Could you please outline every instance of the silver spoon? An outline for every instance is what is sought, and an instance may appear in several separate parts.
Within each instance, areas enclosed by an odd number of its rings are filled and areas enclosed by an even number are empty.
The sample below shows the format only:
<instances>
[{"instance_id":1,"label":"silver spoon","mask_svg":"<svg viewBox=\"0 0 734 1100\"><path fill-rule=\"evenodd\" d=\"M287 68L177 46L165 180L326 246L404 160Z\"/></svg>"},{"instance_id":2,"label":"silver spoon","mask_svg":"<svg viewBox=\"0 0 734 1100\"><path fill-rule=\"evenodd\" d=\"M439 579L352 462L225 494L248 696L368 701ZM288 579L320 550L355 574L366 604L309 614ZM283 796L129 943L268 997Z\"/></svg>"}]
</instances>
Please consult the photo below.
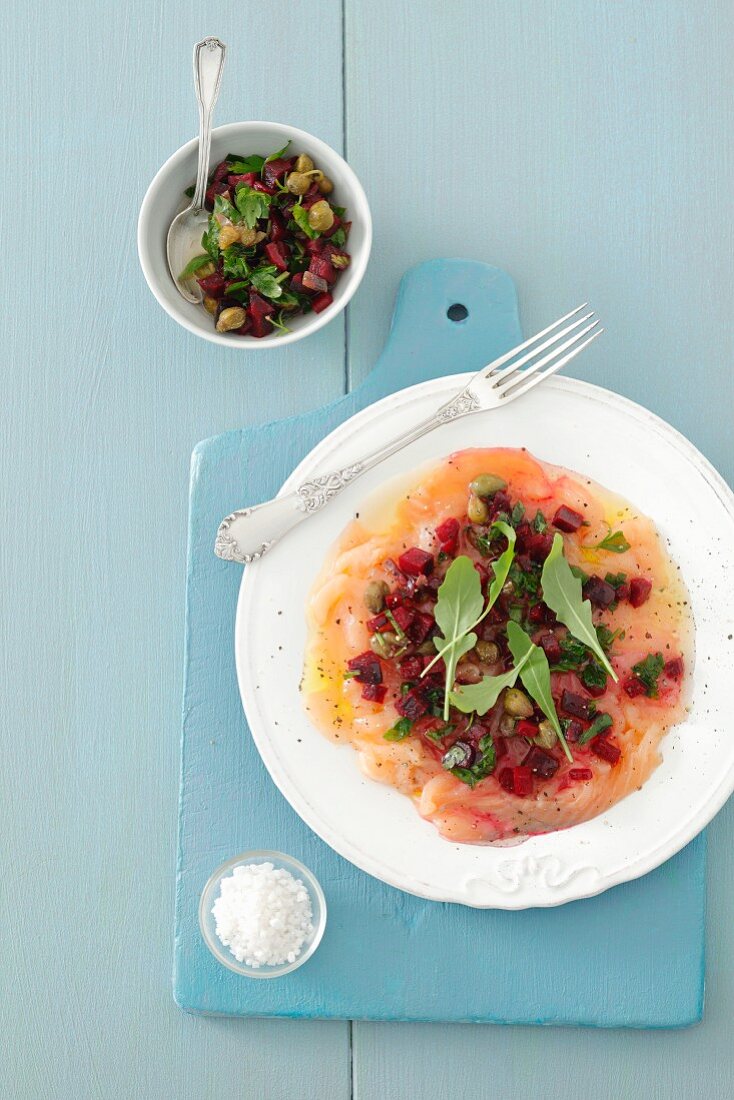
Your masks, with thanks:
<instances>
[{"instance_id":1,"label":"silver spoon","mask_svg":"<svg viewBox=\"0 0 734 1100\"><path fill-rule=\"evenodd\" d=\"M201 252L201 236L208 226L208 212L204 205L208 179L211 138L211 124L213 112L219 93L226 52L226 46L216 37L207 37L195 46L193 55L195 88L199 109L200 126L197 175L195 191L190 205L175 217L169 229L167 240L167 256L170 273L181 295L189 302L196 303L201 302L201 293L193 294L189 288L180 281L179 276L193 256Z\"/></svg>"}]
</instances>

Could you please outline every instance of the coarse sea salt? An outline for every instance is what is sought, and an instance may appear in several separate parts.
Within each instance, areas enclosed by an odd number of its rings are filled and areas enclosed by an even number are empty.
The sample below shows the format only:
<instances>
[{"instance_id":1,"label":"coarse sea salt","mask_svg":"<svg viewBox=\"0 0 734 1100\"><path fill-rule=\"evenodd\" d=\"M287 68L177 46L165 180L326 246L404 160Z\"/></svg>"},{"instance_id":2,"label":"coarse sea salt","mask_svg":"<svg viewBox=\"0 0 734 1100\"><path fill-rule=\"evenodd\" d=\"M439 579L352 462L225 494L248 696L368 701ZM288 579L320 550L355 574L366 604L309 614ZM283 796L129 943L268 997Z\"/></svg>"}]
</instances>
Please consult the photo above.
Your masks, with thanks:
<instances>
[{"instance_id":1,"label":"coarse sea salt","mask_svg":"<svg viewBox=\"0 0 734 1100\"><path fill-rule=\"evenodd\" d=\"M217 936L237 960L252 968L276 966L295 961L302 949L305 941L313 931L311 899L302 881L283 868L277 868L270 862L236 866L230 876L221 879L220 894L212 908Z\"/></svg>"}]
</instances>

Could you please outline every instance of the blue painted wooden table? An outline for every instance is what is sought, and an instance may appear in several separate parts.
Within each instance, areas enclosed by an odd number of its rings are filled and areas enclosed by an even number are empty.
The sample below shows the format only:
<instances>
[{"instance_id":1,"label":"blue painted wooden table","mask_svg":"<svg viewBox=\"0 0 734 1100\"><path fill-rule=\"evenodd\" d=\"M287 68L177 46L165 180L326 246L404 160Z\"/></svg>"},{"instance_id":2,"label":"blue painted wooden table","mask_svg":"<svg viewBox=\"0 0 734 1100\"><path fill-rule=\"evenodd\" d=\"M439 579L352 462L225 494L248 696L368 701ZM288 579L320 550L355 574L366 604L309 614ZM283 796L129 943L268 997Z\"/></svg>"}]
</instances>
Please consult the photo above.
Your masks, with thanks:
<instances>
[{"instance_id":1,"label":"blue painted wooden table","mask_svg":"<svg viewBox=\"0 0 734 1100\"><path fill-rule=\"evenodd\" d=\"M399 275L417 261L452 254L487 260L508 270L519 287L523 325L529 332L582 298L590 298L607 323L607 334L584 359L583 374L646 404L687 434L731 482L734 478L732 347L734 252L729 204L734 172L731 111L734 11L725 0L624 3L456 0L449 4L302 0L206 13L190 1L111 5L31 2L6 13L3 132L4 336L0 573L2 612L0 823L4 840L0 1095L16 1098L326 1098L561 1097L729 1097L734 1089L730 1036L734 1002L734 806L727 806L710 828L707 1009L699 1028L668 1033L197 1019L178 1012L170 994L187 482L190 449L202 437L324 404L364 377L382 345ZM267 116L305 127L347 152L371 199L376 230L372 263L347 318L281 353L240 354L204 344L176 327L151 299L137 265L133 235L140 198L159 163L195 130L189 55L194 40L217 32L231 49L217 120Z\"/></svg>"}]
</instances>

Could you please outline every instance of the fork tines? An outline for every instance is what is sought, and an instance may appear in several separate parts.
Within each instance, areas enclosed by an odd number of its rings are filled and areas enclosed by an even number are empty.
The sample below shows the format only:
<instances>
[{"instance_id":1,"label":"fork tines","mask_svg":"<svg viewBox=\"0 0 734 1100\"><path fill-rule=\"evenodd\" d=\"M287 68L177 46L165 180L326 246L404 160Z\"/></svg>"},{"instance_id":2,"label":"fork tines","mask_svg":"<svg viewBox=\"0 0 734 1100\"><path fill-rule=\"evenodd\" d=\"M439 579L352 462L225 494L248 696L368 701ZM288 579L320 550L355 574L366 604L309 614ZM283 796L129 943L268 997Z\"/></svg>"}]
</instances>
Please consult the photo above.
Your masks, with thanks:
<instances>
[{"instance_id":1,"label":"fork tines","mask_svg":"<svg viewBox=\"0 0 734 1100\"><path fill-rule=\"evenodd\" d=\"M579 314L587 307L588 303L584 303L552 324L490 364L485 377L491 381L497 397L506 398L518 397L560 369L572 359L603 331L592 310L566 326L565 323Z\"/></svg>"}]
</instances>

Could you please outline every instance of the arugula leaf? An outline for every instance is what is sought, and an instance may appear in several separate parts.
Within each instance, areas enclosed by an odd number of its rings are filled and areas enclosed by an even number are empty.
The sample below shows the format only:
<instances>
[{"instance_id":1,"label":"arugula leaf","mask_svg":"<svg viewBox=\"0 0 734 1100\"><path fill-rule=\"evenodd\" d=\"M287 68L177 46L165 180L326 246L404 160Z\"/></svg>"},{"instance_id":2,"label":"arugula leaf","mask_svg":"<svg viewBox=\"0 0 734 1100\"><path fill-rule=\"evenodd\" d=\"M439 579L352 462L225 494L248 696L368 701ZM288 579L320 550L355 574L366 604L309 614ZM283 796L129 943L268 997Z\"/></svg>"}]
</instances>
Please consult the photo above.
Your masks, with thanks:
<instances>
[{"instance_id":1,"label":"arugula leaf","mask_svg":"<svg viewBox=\"0 0 734 1100\"><path fill-rule=\"evenodd\" d=\"M612 718L607 713L600 713L595 718L591 726L578 737L578 744L582 746L586 744L599 734L612 726Z\"/></svg>"},{"instance_id":2,"label":"arugula leaf","mask_svg":"<svg viewBox=\"0 0 734 1100\"><path fill-rule=\"evenodd\" d=\"M453 561L439 590L435 613L439 626L444 629L438 615L442 598L451 599L453 595L450 587L444 595L444 588L453 570L456 583L461 583L475 594L473 602L478 611L475 617L469 620L463 631L465 638L454 637L448 642L447 637L434 639L438 653L422 672L423 677L442 656L446 664L446 684L444 708L444 720L448 719L451 691L453 687L457 661L476 644L477 638L474 629L488 613L498 598L506 581L513 560L516 536L514 530L505 522L495 522L490 529L490 535L495 531L505 536L508 542L506 550L492 563L493 577L489 587L487 602L484 606L478 574L470 559L463 555ZM446 656L449 650L459 652L451 667ZM457 562L463 562L460 575L456 570ZM464 644L471 637L471 645Z\"/></svg>"},{"instance_id":3,"label":"arugula leaf","mask_svg":"<svg viewBox=\"0 0 734 1100\"><path fill-rule=\"evenodd\" d=\"M270 163L276 160L281 158L282 156L287 150L291 143L291 138L286 143L281 149L276 152L272 153L266 157L264 163Z\"/></svg>"},{"instance_id":4,"label":"arugula leaf","mask_svg":"<svg viewBox=\"0 0 734 1100\"><path fill-rule=\"evenodd\" d=\"M536 533L542 534L547 530L548 524L542 512L538 510L531 524L532 529Z\"/></svg>"},{"instance_id":5,"label":"arugula leaf","mask_svg":"<svg viewBox=\"0 0 734 1100\"><path fill-rule=\"evenodd\" d=\"M234 224L241 224L242 218L239 211L228 199L221 195L216 195L214 203L213 215L222 215ZM221 227L214 217L215 224L217 225L217 231ZM210 229L211 227L211 219L210 221Z\"/></svg>"},{"instance_id":6,"label":"arugula leaf","mask_svg":"<svg viewBox=\"0 0 734 1100\"><path fill-rule=\"evenodd\" d=\"M618 531L612 532L610 527L609 532L602 541L594 546L594 549L599 549L614 553L623 553L630 549L630 544L626 539L622 531Z\"/></svg>"},{"instance_id":7,"label":"arugula leaf","mask_svg":"<svg viewBox=\"0 0 734 1100\"><path fill-rule=\"evenodd\" d=\"M458 689L449 693L451 703L464 713L476 712L480 716L485 714L494 706L503 690L514 686L524 662L530 658L529 650L524 660L507 672L494 676L485 676L480 683L471 685L463 685Z\"/></svg>"},{"instance_id":8,"label":"arugula leaf","mask_svg":"<svg viewBox=\"0 0 734 1100\"><path fill-rule=\"evenodd\" d=\"M252 271L251 280L253 287L261 294L272 299L276 299L280 298L283 292L281 284L275 278L274 273L277 269L273 266L259 268Z\"/></svg>"},{"instance_id":9,"label":"arugula leaf","mask_svg":"<svg viewBox=\"0 0 734 1100\"><path fill-rule=\"evenodd\" d=\"M259 219L268 218L272 196L256 190L241 182L236 188L235 203L238 211L248 228L253 229Z\"/></svg>"},{"instance_id":10,"label":"arugula leaf","mask_svg":"<svg viewBox=\"0 0 734 1100\"><path fill-rule=\"evenodd\" d=\"M582 587L580 579L574 575L563 553L563 540L561 534L555 534L551 551L544 563L541 578L544 601L577 640L583 642L594 654L616 683L618 677L611 665L599 641L592 619L592 611L590 602L582 598Z\"/></svg>"},{"instance_id":11,"label":"arugula leaf","mask_svg":"<svg viewBox=\"0 0 734 1100\"><path fill-rule=\"evenodd\" d=\"M593 658L583 669L580 674L580 678L585 687L590 689L599 688L606 688L607 684L607 673Z\"/></svg>"},{"instance_id":12,"label":"arugula leaf","mask_svg":"<svg viewBox=\"0 0 734 1100\"><path fill-rule=\"evenodd\" d=\"M664 667L664 659L662 654L658 652L655 654L650 654L641 662L634 665L632 669L633 674L642 682L645 687L645 693L648 698L658 698L658 679Z\"/></svg>"},{"instance_id":13,"label":"arugula leaf","mask_svg":"<svg viewBox=\"0 0 734 1100\"><path fill-rule=\"evenodd\" d=\"M394 725L383 734L384 739L391 741L401 741L410 734L413 723L410 719L403 717L398 720Z\"/></svg>"},{"instance_id":14,"label":"arugula leaf","mask_svg":"<svg viewBox=\"0 0 734 1100\"><path fill-rule=\"evenodd\" d=\"M190 278L197 271L204 266L212 262L209 253L203 255L199 255L192 258L179 275L180 280Z\"/></svg>"},{"instance_id":15,"label":"arugula leaf","mask_svg":"<svg viewBox=\"0 0 734 1100\"><path fill-rule=\"evenodd\" d=\"M435 608L435 619L443 635L434 642L439 651L431 664L424 669L423 674L442 656L446 666L446 685L444 709L444 721L449 719L449 696L454 683L456 668L459 659L473 648L477 640L473 628L481 618L484 603L479 575L470 559L462 554L452 562L438 591L438 598Z\"/></svg>"},{"instance_id":16,"label":"arugula leaf","mask_svg":"<svg viewBox=\"0 0 734 1100\"><path fill-rule=\"evenodd\" d=\"M316 230L312 229L308 221L308 211L299 203L292 208L292 216L299 228L311 239L315 239L320 236L320 232Z\"/></svg>"},{"instance_id":17,"label":"arugula leaf","mask_svg":"<svg viewBox=\"0 0 734 1100\"><path fill-rule=\"evenodd\" d=\"M486 615L498 598L507 580L514 558L515 550L516 534L513 528L503 521L492 523L490 534L497 531L507 537L508 545L504 552L492 563L493 579L489 587L488 594L489 601L483 615Z\"/></svg>"},{"instance_id":18,"label":"arugula leaf","mask_svg":"<svg viewBox=\"0 0 734 1100\"><path fill-rule=\"evenodd\" d=\"M550 669L546 655L542 648L535 645L520 627L510 620L507 625L508 645L523 685L551 723L565 754L569 761L574 762L559 721L551 691Z\"/></svg>"},{"instance_id":19,"label":"arugula leaf","mask_svg":"<svg viewBox=\"0 0 734 1100\"><path fill-rule=\"evenodd\" d=\"M230 174L244 174L252 172L259 174L265 162L265 158L259 155L254 154L244 157L233 154L228 154L226 158L230 169Z\"/></svg>"},{"instance_id":20,"label":"arugula leaf","mask_svg":"<svg viewBox=\"0 0 734 1100\"><path fill-rule=\"evenodd\" d=\"M249 299L249 287L250 285L248 280L242 280L230 284L227 288L227 297L233 297L244 303Z\"/></svg>"},{"instance_id":21,"label":"arugula leaf","mask_svg":"<svg viewBox=\"0 0 734 1100\"><path fill-rule=\"evenodd\" d=\"M496 765L496 752L492 736L487 734L480 739L477 745L480 754L473 765L469 768L455 766L449 768L452 774L472 788L493 771Z\"/></svg>"}]
</instances>

